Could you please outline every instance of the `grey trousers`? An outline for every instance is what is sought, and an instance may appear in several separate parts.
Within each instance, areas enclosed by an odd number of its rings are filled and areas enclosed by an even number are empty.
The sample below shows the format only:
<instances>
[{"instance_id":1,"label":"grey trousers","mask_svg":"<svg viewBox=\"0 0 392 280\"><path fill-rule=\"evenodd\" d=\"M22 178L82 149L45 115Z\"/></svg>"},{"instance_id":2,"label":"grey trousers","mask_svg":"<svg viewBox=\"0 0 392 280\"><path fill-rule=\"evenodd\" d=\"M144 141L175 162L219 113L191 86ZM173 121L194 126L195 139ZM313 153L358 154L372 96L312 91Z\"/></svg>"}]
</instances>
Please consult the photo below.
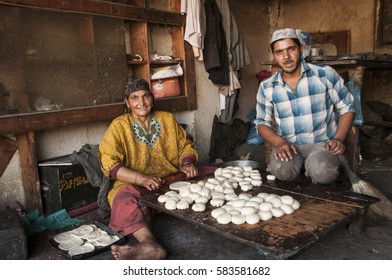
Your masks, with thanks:
<instances>
[{"instance_id":1,"label":"grey trousers","mask_svg":"<svg viewBox=\"0 0 392 280\"><path fill-rule=\"evenodd\" d=\"M297 155L293 153L293 159L288 161L281 161L280 159L276 160L274 156L275 148L272 149L270 156L270 161L267 167L267 171L273 175L278 179L284 181L291 181L297 179L304 167L305 171L305 176L310 177L313 183L318 184L329 184L335 181L339 175L339 171L340 163L339 159L323 146L326 144L322 141L321 143L302 145L296 145L298 153Z\"/></svg>"}]
</instances>

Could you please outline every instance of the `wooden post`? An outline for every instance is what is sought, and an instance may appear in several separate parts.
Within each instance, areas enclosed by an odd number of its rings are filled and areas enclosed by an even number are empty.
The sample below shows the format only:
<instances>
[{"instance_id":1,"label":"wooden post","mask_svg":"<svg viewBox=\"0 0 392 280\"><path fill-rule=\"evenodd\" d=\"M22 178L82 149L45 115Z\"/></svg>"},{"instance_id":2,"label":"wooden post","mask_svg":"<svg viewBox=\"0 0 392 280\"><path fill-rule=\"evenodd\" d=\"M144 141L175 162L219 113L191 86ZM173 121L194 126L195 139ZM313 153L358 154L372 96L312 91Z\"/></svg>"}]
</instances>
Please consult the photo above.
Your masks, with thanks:
<instances>
[{"instance_id":1,"label":"wooden post","mask_svg":"<svg viewBox=\"0 0 392 280\"><path fill-rule=\"evenodd\" d=\"M359 144L359 126L353 126L348 135L346 141L346 155L351 165L354 172L357 172L359 168L360 149ZM349 79L353 81L355 86L359 87L362 96L363 81L363 77L366 67L358 65L353 69L348 71L349 73Z\"/></svg>"},{"instance_id":2,"label":"wooden post","mask_svg":"<svg viewBox=\"0 0 392 280\"><path fill-rule=\"evenodd\" d=\"M36 154L35 141L35 135L33 131L18 135L18 147L21 161L22 179L23 186L25 198L25 207L28 212L33 210L38 209L41 214L43 214L43 210L41 194Z\"/></svg>"}]
</instances>

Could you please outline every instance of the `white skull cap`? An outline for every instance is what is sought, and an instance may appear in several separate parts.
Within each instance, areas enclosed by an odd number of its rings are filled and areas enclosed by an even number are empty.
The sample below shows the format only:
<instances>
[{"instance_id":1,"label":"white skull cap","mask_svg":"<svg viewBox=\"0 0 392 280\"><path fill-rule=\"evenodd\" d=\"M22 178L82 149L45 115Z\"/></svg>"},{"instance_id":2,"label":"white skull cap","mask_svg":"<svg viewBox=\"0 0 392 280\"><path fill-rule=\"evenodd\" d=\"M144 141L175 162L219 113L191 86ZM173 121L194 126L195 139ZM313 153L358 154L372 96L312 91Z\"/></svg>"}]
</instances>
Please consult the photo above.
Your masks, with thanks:
<instances>
[{"instance_id":1,"label":"white skull cap","mask_svg":"<svg viewBox=\"0 0 392 280\"><path fill-rule=\"evenodd\" d=\"M291 38L291 39L295 38L298 39L298 36L295 29L291 28L286 28L284 29L280 29L275 31L272 36L271 43L271 44L276 41L279 40L283 39L287 39Z\"/></svg>"}]
</instances>

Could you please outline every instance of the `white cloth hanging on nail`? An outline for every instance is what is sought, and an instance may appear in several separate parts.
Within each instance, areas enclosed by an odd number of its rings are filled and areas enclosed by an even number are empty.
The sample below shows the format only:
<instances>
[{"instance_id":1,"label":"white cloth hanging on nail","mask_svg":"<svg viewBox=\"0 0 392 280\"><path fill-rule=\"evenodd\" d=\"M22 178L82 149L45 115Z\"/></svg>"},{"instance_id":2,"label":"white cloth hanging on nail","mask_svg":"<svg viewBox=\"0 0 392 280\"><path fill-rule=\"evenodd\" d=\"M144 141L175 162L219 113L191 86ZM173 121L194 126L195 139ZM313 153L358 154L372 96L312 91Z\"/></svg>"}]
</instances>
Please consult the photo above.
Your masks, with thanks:
<instances>
[{"instance_id":1,"label":"white cloth hanging on nail","mask_svg":"<svg viewBox=\"0 0 392 280\"><path fill-rule=\"evenodd\" d=\"M194 56L198 58L199 62L203 60L203 54L202 50L204 46L203 45L203 37L201 24L200 11L200 0L181 0L181 14L186 15L186 23L184 35L184 40L188 42L193 48Z\"/></svg>"}]
</instances>

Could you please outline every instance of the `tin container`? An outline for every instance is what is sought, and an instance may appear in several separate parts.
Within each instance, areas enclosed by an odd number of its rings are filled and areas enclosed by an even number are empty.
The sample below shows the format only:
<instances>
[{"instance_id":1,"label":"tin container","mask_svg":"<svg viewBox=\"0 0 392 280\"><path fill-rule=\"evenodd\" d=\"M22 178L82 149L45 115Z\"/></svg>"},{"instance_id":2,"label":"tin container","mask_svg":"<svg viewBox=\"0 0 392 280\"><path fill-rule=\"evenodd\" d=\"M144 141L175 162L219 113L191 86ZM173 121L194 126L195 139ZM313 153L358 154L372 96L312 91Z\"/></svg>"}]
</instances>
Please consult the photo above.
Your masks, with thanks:
<instances>
[{"instance_id":1,"label":"tin container","mask_svg":"<svg viewBox=\"0 0 392 280\"><path fill-rule=\"evenodd\" d=\"M323 50L320 48L312 48L311 51L311 56L323 56Z\"/></svg>"}]
</instances>

